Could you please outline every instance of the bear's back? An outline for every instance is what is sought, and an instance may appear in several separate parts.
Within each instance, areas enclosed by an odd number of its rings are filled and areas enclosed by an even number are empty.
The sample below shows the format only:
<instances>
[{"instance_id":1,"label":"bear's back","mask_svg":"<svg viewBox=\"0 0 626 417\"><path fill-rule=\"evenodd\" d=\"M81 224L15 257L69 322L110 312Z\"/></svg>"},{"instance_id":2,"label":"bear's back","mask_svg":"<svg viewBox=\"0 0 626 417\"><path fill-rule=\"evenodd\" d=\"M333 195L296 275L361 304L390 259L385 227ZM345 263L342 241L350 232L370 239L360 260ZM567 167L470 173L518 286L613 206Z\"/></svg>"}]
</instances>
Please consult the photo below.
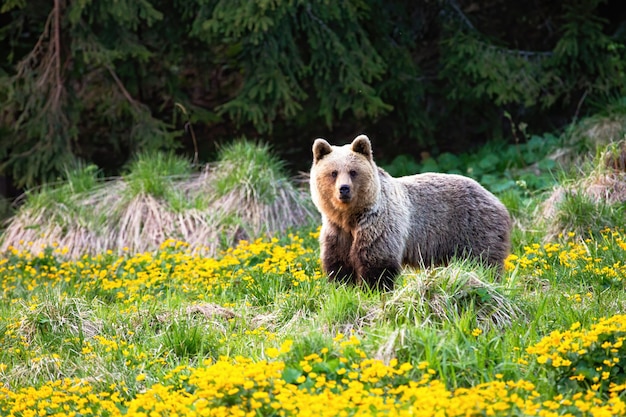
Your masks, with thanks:
<instances>
[{"instance_id":1,"label":"bear's back","mask_svg":"<svg viewBox=\"0 0 626 417\"><path fill-rule=\"evenodd\" d=\"M507 209L497 198L473 179L459 175L449 174L425 173L394 179L404 189L412 208L408 244L405 250L404 258L407 263L415 264L429 258L434 264L444 263L453 256L469 252L475 255L479 254L495 263L501 263L509 251L509 237L511 226L511 220Z\"/></svg>"}]
</instances>

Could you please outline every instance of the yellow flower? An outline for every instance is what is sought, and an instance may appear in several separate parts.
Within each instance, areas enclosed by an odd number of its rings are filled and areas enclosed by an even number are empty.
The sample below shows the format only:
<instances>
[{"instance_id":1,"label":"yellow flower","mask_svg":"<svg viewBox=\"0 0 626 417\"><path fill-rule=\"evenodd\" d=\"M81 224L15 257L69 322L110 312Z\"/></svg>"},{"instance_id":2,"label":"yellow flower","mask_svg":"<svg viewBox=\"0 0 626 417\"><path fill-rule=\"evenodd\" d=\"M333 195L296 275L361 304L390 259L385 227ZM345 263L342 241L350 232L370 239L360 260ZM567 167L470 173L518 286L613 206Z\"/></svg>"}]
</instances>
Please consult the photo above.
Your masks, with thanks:
<instances>
[{"instance_id":1,"label":"yellow flower","mask_svg":"<svg viewBox=\"0 0 626 417\"><path fill-rule=\"evenodd\" d=\"M273 359L279 356L280 352L277 348L273 347L266 349L265 352L266 356Z\"/></svg>"},{"instance_id":2,"label":"yellow flower","mask_svg":"<svg viewBox=\"0 0 626 417\"><path fill-rule=\"evenodd\" d=\"M293 341L288 339L283 342L280 347L280 354L287 353L290 351L293 344Z\"/></svg>"},{"instance_id":3,"label":"yellow flower","mask_svg":"<svg viewBox=\"0 0 626 417\"><path fill-rule=\"evenodd\" d=\"M342 340L345 336L344 334L339 332L333 339L334 342L338 342Z\"/></svg>"}]
</instances>

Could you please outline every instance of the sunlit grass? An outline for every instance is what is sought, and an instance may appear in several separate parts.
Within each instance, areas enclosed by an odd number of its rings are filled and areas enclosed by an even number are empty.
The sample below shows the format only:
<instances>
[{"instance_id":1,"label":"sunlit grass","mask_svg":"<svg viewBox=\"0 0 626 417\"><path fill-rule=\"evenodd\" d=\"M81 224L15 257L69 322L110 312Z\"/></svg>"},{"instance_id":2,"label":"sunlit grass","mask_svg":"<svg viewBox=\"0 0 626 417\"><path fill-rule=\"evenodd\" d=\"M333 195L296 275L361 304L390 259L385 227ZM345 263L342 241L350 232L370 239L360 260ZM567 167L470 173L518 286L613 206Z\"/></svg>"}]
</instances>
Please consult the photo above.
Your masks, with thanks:
<instances>
[{"instance_id":1,"label":"sunlit grass","mask_svg":"<svg viewBox=\"0 0 626 417\"><path fill-rule=\"evenodd\" d=\"M626 374L622 362L626 332L624 281L626 274L626 237L620 229L606 229L596 238L567 234L553 243L523 243L507 261L506 272L499 280L483 269L462 261L435 270L405 272L393 293L381 293L332 284L320 273L317 232L302 231L279 238L244 241L212 258L182 242L166 239L157 251L119 255L109 252L70 260L64 247L48 247L38 253L10 248L0 259L0 414L10 416L49 415L106 415L110 416L179 415L377 415L617 415L625 413ZM506 314L494 322L495 313Z\"/></svg>"},{"instance_id":2,"label":"sunlit grass","mask_svg":"<svg viewBox=\"0 0 626 417\"><path fill-rule=\"evenodd\" d=\"M285 172L282 161L274 155L268 145L240 140L224 147L219 155L221 159L205 166L201 170L182 157L156 152L137 155L127 167L120 177L104 179L96 167L92 165L67 169L65 180L28 191L22 198L20 210L8 222L0 238L0 251L5 251L10 247L37 253L43 248L58 245L65 247L69 256L76 259L85 255L96 256L110 250L117 256L126 252L155 252L166 239L180 240L197 249L203 248L206 255L215 256L223 249L233 246L240 240L253 240L259 237L278 236L295 227L305 227L319 220L319 214L314 211L307 188L298 186Z\"/></svg>"}]
</instances>

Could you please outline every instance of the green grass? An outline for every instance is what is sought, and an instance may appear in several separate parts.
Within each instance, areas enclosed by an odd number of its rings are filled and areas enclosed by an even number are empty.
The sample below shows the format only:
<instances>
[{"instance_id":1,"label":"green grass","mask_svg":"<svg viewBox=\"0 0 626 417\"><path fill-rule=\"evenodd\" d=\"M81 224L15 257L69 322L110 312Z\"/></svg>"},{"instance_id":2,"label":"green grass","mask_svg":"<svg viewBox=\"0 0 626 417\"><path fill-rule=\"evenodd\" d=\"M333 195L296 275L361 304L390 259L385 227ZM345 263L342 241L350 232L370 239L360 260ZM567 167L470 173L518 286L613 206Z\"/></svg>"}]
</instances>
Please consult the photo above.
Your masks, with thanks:
<instances>
[{"instance_id":1,"label":"green grass","mask_svg":"<svg viewBox=\"0 0 626 417\"><path fill-rule=\"evenodd\" d=\"M549 239L565 233L574 233L580 236L588 234L598 237L602 230L613 225L622 225L626 220L626 170L623 162L626 157L624 140L619 142L598 148L595 157L583 165L582 171L587 173L574 178L562 178L549 197L538 208L533 219L536 224L540 224L544 234Z\"/></svg>"},{"instance_id":2,"label":"green grass","mask_svg":"<svg viewBox=\"0 0 626 417\"><path fill-rule=\"evenodd\" d=\"M189 161L175 155L155 152L137 155L120 178L102 179L95 166L81 166L67 170L65 180L27 192L23 200L23 206L7 225L0 239L0 250L5 251L11 247L21 249L36 250L55 244L68 248L69 256L76 258L86 254L94 256L110 249L118 255L128 251L156 250L166 238L179 239L212 256L242 239L251 239L283 232L290 228L309 225L320 216L315 213L307 191L293 184L284 171L282 162L271 151L268 145L239 140L221 149L219 160L198 172Z\"/></svg>"},{"instance_id":3,"label":"green grass","mask_svg":"<svg viewBox=\"0 0 626 417\"><path fill-rule=\"evenodd\" d=\"M237 140L221 147L218 156L218 165L215 171L216 178L215 187L218 196L224 196L236 189L243 189L245 193L255 196L262 201L270 203L279 195L279 186L287 180L283 161L279 159L273 154L269 145L256 143L244 140Z\"/></svg>"},{"instance_id":4,"label":"green grass","mask_svg":"<svg viewBox=\"0 0 626 417\"><path fill-rule=\"evenodd\" d=\"M0 408L6 413L17 408L12 398L26 389L43 390L55 381L81 381L102 407L111 405L97 392L120 398L115 406L119 415L134 415L132 410L143 394L161 386L182 387L197 396L200 388L181 377L211 370L211 366L233 367L239 363L280 364L278 378L295 385L303 400L332 381L336 394L348 393L349 382L371 377L368 387L409 387L408 381L420 381L436 395L441 383L449 390L468 389L481 399L478 387L503 381L523 381L533 384L539 394L538 407L557 396L572 398L593 386L593 377L612 371L593 394L601 406L608 405L610 381L617 386L625 377L621 367L595 371L611 353L594 344L576 363L595 365L583 383L571 379L577 372L543 364L527 349L537 345L554 331L565 332L575 324L589 330L601 317L619 317L626 302L624 291L626 236L620 230L606 230L583 241L569 237L551 244L528 242L517 245L503 277L499 279L490 271L463 260L433 270L405 270L393 292L383 293L329 283L320 272L315 231L303 231L283 238L245 243L214 258L201 257L173 241L153 253L85 257L74 261L65 259L62 248L50 249L43 257L16 251L7 255L0 267L3 295L0 310L0 381L11 394L0 401ZM269 368L258 369L257 390L276 377L260 376ZM626 335L624 329L601 336L615 343ZM370 366L383 367L366 378ZM163 398L170 412L177 406ZM227 404L241 404L235 396ZM411 403L399 402L398 411ZM324 385L317 379L324 374Z\"/></svg>"},{"instance_id":5,"label":"green grass","mask_svg":"<svg viewBox=\"0 0 626 417\"><path fill-rule=\"evenodd\" d=\"M556 222L561 230L566 230L580 234L588 233L598 236L603 229L619 223L624 220L624 208L623 204L612 205L602 201L596 201L583 194L569 194L568 192L559 206Z\"/></svg>"},{"instance_id":6,"label":"green grass","mask_svg":"<svg viewBox=\"0 0 626 417\"><path fill-rule=\"evenodd\" d=\"M155 152L148 154L141 154L137 155L127 168L127 173L124 177L127 183L126 191L131 198L140 195L150 195L156 198L177 199L174 195L178 190L174 183L184 178L188 178L192 175L191 163L183 158L170 153Z\"/></svg>"}]
</instances>

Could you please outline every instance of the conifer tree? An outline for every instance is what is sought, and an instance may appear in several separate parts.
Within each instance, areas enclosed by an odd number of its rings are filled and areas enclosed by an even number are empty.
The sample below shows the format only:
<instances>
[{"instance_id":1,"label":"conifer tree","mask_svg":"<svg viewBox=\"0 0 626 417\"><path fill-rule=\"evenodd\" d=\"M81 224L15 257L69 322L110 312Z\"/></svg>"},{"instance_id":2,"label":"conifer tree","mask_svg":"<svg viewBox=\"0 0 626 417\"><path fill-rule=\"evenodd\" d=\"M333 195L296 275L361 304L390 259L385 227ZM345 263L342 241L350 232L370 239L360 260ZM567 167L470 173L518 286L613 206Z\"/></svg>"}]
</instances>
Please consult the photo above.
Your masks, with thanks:
<instances>
[{"instance_id":1,"label":"conifer tree","mask_svg":"<svg viewBox=\"0 0 626 417\"><path fill-rule=\"evenodd\" d=\"M244 134L269 140L280 151L282 147L309 149L311 137L333 131L354 133L368 130L390 146L376 149L417 154L426 146L452 147L507 134L500 129L506 113L514 120L528 121L531 126L555 128L599 104L625 96L626 39L613 0L552 0L538 3L479 0L352 0L337 2L325 0L119 0L112 2L57 0L2 0L0 8L0 175L10 175L19 186L29 186L53 179L77 158L96 163L112 174L138 150L174 149L183 142L183 127L189 122L201 135L200 141L231 139Z\"/></svg>"}]
</instances>

